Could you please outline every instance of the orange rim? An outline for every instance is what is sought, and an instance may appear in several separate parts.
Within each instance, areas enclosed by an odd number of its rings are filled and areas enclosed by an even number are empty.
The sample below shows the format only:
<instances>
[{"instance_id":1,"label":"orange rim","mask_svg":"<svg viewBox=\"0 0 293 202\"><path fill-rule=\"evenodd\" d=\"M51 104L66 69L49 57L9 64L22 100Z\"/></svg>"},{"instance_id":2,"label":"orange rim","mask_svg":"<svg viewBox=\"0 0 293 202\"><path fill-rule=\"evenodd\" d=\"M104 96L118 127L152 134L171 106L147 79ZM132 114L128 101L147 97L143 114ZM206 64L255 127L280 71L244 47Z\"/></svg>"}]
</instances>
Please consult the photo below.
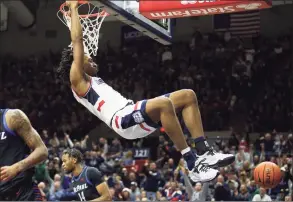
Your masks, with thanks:
<instances>
[{"instance_id":1,"label":"orange rim","mask_svg":"<svg viewBox=\"0 0 293 202\"><path fill-rule=\"evenodd\" d=\"M108 16L109 14L104 11L99 12L90 14L79 15L79 17L84 18L91 17L104 16ZM68 15L68 11L64 11L64 7L66 6L66 3L64 3L62 4L61 5L59 10L62 12L63 15ZM79 1L79 4L81 5L88 4L92 4L86 1Z\"/></svg>"}]
</instances>

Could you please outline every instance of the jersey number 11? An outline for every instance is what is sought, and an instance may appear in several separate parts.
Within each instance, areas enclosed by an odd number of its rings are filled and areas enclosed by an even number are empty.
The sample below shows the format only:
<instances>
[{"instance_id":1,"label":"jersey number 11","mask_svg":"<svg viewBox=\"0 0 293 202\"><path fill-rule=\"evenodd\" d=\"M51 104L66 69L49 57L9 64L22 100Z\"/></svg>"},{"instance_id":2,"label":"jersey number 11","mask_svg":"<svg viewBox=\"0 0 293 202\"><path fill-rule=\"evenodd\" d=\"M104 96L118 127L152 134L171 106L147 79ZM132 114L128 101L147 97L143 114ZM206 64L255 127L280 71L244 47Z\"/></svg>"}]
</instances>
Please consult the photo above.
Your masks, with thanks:
<instances>
[{"instance_id":1,"label":"jersey number 11","mask_svg":"<svg viewBox=\"0 0 293 202\"><path fill-rule=\"evenodd\" d=\"M80 201L86 201L86 199L84 195L84 192L80 192L79 194L78 192L78 195L80 199Z\"/></svg>"}]
</instances>

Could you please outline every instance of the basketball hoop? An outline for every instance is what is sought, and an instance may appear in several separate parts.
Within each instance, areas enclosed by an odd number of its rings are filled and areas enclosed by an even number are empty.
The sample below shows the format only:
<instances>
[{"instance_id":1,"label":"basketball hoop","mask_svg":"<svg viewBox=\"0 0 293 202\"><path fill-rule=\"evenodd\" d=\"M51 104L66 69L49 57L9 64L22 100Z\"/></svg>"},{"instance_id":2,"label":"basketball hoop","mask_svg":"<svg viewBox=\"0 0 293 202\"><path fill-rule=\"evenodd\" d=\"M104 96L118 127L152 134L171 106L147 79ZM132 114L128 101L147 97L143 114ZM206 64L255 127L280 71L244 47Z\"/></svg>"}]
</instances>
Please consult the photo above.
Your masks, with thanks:
<instances>
[{"instance_id":1,"label":"basketball hoop","mask_svg":"<svg viewBox=\"0 0 293 202\"><path fill-rule=\"evenodd\" d=\"M79 13L85 13L79 15L80 20L82 27L83 34L84 50L85 54L89 56L92 55L96 56L98 48L98 42L100 29L103 22L106 16L110 15L101 9L101 8L94 5L89 2L85 1L79 1L79 4L78 9ZM70 31L71 27L71 23L70 10L66 5L66 3L63 3L60 7L59 11L57 12L57 16L69 29ZM72 48L72 42L68 47Z\"/></svg>"}]
</instances>

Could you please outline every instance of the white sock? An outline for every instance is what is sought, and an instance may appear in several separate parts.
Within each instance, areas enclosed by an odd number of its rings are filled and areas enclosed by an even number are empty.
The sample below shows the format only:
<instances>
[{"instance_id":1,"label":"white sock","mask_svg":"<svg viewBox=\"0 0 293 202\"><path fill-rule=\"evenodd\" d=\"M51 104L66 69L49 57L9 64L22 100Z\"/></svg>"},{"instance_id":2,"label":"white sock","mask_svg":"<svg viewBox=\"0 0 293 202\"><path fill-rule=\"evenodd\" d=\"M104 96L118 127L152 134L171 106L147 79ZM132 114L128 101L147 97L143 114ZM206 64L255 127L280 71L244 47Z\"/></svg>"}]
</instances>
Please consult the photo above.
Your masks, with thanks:
<instances>
[{"instance_id":1,"label":"white sock","mask_svg":"<svg viewBox=\"0 0 293 202\"><path fill-rule=\"evenodd\" d=\"M181 152L182 156L183 155L191 151L190 147L186 147L188 148L183 149Z\"/></svg>"}]
</instances>

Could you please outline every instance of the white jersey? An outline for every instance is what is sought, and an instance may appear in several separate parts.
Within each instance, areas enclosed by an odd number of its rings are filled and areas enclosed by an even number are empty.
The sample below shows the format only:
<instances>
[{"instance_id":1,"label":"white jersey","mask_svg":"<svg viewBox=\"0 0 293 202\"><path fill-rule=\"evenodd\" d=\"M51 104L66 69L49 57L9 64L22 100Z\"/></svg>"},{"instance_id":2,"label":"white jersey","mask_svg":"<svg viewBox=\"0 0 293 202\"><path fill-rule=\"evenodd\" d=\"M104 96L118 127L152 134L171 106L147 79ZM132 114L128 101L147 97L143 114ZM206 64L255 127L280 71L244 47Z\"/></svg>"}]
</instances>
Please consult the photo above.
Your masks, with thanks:
<instances>
[{"instance_id":1,"label":"white jersey","mask_svg":"<svg viewBox=\"0 0 293 202\"><path fill-rule=\"evenodd\" d=\"M88 90L84 96L80 96L75 93L73 89L72 91L74 96L77 101L87 108L90 112L96 116L110 127L110 123L113 116L116 112L124 107L128 104L132 102L133 104L133 100L129 100L124 97L110 86L105 83L101 78L97 77L91 77L91 84Z\"/></svg>"}]
</instances>

